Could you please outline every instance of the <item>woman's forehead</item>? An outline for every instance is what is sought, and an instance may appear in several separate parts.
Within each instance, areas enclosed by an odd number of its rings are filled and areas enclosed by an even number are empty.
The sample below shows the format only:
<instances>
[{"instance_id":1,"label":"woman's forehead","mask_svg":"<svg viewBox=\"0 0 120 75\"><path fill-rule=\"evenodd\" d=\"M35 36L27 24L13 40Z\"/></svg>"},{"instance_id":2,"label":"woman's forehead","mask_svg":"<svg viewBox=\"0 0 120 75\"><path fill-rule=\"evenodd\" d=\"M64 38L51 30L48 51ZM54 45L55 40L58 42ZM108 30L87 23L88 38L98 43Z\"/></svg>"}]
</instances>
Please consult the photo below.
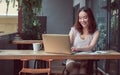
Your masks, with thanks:
<instances>
[{"instance_id":1,"label":"woman's forehead","mask_svg":"<svg viewBox=\"0 0 120 75\"><path fill-rule=\"evenodd\" d=\"M85 11L81 11L80 13L79 11L79 17L81 17L88 16L86 12Z\"/></svg>"}]
</instances>

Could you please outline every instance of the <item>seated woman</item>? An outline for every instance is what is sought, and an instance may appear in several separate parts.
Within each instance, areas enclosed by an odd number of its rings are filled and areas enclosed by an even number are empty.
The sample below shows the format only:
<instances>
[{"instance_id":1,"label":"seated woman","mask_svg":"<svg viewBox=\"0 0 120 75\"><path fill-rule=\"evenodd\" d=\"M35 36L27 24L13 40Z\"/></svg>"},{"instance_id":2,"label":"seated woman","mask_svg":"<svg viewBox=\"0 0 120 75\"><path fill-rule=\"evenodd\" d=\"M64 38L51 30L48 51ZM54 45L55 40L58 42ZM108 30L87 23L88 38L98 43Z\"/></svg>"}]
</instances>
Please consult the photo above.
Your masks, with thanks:
<instances>
[{"instance_id":1,"label":"seated woman","mask_svg":"<svg viewBox=\"0 0 120 75\"><path fill-rule=\"evenodd\" d=\"M82 7L78 12L77 18L75 23L73 27L71 27L71 29L69 33L70 37L70 41L72 46L71 50L75 52L88 51L92 51L96 44L98 40L99 36L99 30L97 28L96 22L93 14L90 8L86 7ZM71 75L85 74L86 73L86 69L85 67L88 62L87 60L77 60L67 59L66 64L66 69L70 74Z\"/></svg>"}]
</instances>

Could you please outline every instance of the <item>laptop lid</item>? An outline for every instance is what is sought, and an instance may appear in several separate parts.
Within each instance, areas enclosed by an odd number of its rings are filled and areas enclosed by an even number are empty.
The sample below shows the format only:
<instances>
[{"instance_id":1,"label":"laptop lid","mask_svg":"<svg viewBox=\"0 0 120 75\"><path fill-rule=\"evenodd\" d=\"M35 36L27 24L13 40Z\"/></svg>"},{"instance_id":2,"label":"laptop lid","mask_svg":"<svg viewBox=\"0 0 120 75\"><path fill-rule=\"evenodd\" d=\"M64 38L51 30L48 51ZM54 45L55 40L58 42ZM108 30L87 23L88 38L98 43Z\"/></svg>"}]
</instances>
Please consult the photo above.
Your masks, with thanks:
<instances>
[{"instance_id":1,"label":"laptop lid","mask_svg":"<svg viewBox=\"0 0 120 75\"><path fill-rule=\"evenodd\" d=\"M71 50L70 39L68 34L42 34L43 41L45 52L49 53L53 53L66 54L71 54L72 53Z\"/></svg>"}]
</instances>

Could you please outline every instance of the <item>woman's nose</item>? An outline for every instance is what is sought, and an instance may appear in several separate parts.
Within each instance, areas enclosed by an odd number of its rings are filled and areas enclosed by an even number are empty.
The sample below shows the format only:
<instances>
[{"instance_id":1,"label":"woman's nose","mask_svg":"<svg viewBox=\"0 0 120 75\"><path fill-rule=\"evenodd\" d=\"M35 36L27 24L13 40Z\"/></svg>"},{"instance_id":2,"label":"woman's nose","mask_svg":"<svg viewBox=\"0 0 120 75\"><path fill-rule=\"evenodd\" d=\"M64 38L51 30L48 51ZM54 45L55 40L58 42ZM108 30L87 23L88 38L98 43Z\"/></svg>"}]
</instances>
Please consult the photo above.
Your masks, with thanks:
<instances>
[{"instance_id":1,"label":"woman's nose","mask_svg":"<svg viewBox=\"0 0 120 75\"><path fill-rule=\"evenodd\" d=\"M81 19L82 23L84 20L85 19Z\"/></svg>"}]
</instances>

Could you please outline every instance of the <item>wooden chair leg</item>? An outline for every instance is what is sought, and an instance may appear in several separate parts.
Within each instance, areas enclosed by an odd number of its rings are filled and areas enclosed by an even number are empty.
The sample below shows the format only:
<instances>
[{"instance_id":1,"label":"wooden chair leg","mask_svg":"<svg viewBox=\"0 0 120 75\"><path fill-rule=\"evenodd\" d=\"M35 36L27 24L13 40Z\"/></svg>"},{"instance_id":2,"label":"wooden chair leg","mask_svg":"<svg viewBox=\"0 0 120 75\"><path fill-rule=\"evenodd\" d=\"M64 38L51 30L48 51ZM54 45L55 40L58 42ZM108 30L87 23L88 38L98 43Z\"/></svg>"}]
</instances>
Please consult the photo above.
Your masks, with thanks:
<instances>
[{"instance_id":1,"label":"wooden chair leg","mask_svg":"<svg viewBox=\"0 0 120 75\"><path fill-rule=\"evenodd\" d=\"M21 75L21 72L19 72L19 75Z\"/></svg>"},{"instance_id":2,"label":"wooden chair leg","mask_svg":"<svg viewBox=\"0 0 120 75\"><path fill-rule=\"evenodd\" d=\"M50 73L47 74L50 75Z\"/></svg>"}]
</instances>

